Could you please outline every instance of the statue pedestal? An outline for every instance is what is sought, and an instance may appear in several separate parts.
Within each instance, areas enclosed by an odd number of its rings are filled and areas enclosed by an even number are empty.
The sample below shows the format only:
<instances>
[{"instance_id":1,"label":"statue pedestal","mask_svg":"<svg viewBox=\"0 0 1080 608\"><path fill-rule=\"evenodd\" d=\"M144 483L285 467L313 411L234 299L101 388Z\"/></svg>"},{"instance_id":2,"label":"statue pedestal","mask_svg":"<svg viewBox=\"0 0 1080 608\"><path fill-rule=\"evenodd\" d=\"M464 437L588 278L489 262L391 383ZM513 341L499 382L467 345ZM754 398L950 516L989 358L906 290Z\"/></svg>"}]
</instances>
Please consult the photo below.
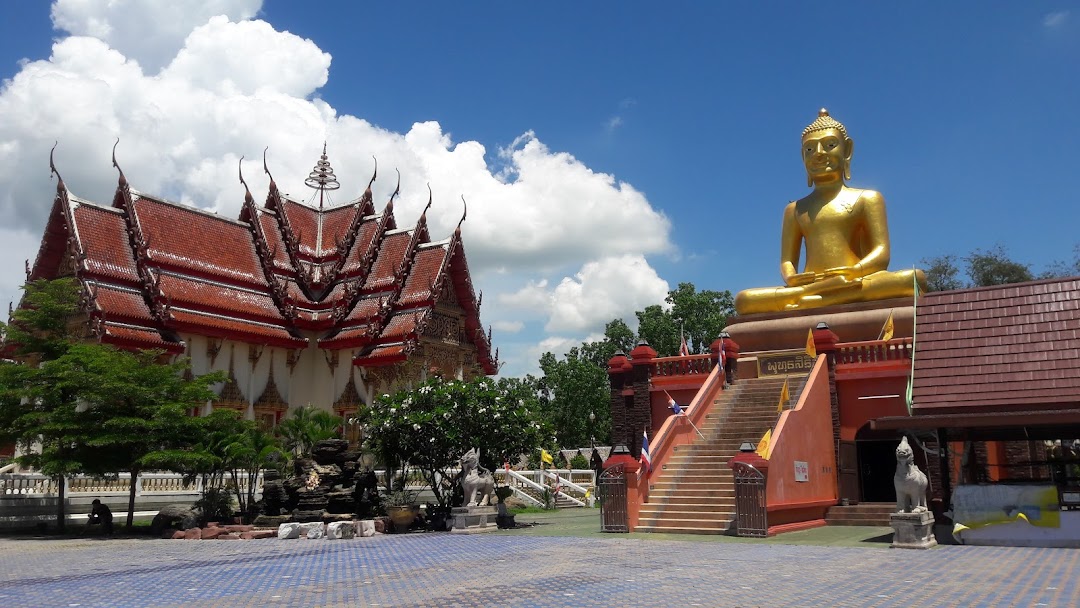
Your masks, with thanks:
<instances>
[{"instance_id":1,"label":"statue pedestal","mask_svg":"<svg viewBox=\"0 0 1080 608\"><path fill-rule=\"evenodd\" d=\"M925 511L917 513L894 513L890 515L890 525L894 531L894 538L890 546L894 548L927 549L935 547L937 543L933 533L933 528L935 520L931 511Z\"/></svg>"},{"instance_id":2,"label":"statue pedestal","mask_svg":"<svg viewBox=\"0 0 1080 608\"><path fill-rule=\"evenodd\" d=\"M497 510L496 506L475 506L471 507L456 507L451 509L452 533L472 533L493 531L497 529L496 522Z\"/></svg>"},{"instance_id":3,"label":"statue pedestal","mask_svg":"<svg viewBox=\"0 0 1080 608\"><path fill-rule=\"evenodd\" d=\"M884 324L891 313L894 317L895 337L910 337L913 332L913 298L895 298L890 299L801 310L753 314L733 317L725 329L738 344L744 356L750 355L754 352L805 348L808 330L813 328L820 322L826 322L831 330L837 334L841 342L871 341L877 339ZM740 377L749 377L741 373L740 369Z\"/></svg>"}]
</instances>

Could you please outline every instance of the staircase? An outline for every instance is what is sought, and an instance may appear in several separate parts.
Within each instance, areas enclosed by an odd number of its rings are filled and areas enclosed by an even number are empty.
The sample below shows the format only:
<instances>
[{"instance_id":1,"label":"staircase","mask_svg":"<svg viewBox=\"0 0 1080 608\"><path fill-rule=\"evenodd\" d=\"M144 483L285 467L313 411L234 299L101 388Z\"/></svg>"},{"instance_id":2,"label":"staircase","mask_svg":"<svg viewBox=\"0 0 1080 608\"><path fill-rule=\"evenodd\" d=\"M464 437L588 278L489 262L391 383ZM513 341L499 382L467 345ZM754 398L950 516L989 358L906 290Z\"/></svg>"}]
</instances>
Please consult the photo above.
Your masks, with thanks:
<instances>
[{"instance_id":1,"label":"staircase","mask_svg":"<svg viewBox=\"0 0 1080 608\"><path fill-rule=\"evenodd\" d=\"M888 527L890 523L890 516L896 509L895 502L864 502L855 505L830 507L826 514L826 524L832 526L877 526Z\"/></svg>"},{"instance_id":2,"label":"staircase","mask_svg":"<svg viewBox=\"0 0 1080 608\"><path fill-rule=\"evenodd\" d=\"M695 443L674 448L672 455L660 464L664 471L650 486L649 502L641 506L636 532L707 534L734 533L735 501L733 474L727 463L738 451L743 442L757 443L766 431L774 426L778 417L777 406L784 381L783 376L741 380L722 392L699 428L706 440L695 437ZM792 402L796 402L806 376L791 376L788 383Z\"/></svg>"}]
</instances>

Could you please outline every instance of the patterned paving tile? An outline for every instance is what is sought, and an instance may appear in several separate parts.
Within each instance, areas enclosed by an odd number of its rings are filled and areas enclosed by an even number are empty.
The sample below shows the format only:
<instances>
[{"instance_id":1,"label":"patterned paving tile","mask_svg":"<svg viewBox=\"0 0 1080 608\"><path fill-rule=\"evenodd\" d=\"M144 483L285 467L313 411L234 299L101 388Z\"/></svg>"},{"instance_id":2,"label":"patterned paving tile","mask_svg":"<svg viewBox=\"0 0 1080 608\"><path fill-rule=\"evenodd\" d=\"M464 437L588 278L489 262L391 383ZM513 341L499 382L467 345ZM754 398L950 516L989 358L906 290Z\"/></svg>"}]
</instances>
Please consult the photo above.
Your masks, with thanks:
<instances>
[{"instance_id":1,"label":"patterned paving tile","mask_svg":"<svg viewBox=\"0 0 1080 608\"><path fill-rule=\"evenodd\" d=\"M327 606L505 607L682 606L1080 606L1080 551L1063 549L950 546L928 551L907 551L864 548L663 541L615 536L602 538L421 534L338 541L294 541L38 540L0 539L0 606L206 607L211 606L274 608Z\"/></svg>"}]
</instances>

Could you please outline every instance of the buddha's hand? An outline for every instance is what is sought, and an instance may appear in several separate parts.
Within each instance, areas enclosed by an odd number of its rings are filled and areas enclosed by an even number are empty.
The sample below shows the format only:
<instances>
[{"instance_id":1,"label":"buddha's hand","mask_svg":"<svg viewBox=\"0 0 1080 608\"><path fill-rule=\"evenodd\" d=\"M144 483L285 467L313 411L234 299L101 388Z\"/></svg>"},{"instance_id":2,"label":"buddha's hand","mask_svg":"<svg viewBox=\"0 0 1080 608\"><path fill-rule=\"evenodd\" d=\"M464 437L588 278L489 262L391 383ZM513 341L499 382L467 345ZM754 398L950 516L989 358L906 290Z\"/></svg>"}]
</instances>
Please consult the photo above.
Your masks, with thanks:
<instances>
[{"instance_id":1,"label":"buddha's hand","mask_svg":"<svg viewBox=\"0 0 1080 608\"><path fill-rule=\"evenodd\" d=\"M810 284L817 280L817 275L813 272L805 272L789 275L785 280L786 285L790 287L798 287Z\"/></svg>"},{"instance_id":2,"label":"buddha's hand","mask_svg":"<svg viewBox=\"0 0 1080 608\"><path fill-rule=\"evenodd\" d=\"M863 273L862 269L857 265L855 266L843 266L830 268L821 273L820 279L826 279L834 277L841 277L848 281L853 281L862 277Z\"/></svg>"}]
</instances>

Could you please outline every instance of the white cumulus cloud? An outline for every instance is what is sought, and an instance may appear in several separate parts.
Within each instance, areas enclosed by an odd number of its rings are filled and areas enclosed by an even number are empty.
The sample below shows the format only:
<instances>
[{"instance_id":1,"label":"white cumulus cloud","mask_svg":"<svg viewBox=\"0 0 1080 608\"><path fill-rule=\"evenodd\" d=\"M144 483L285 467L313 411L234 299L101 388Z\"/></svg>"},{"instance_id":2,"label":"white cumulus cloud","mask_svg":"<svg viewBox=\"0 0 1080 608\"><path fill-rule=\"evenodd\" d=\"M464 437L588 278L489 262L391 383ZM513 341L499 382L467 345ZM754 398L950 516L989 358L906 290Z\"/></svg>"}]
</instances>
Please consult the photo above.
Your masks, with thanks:
<instances>
[{"instance_id":1,"label":"white cumulus cloud","mask_svg":"<svg viewBox=\"0 0 1080 608\"><path fill-rule=\"evenodd\" d=\"M198 2L182 1L128 0L58 0L52 5L51 14L54 27L77 36L88 36L102 40L137 62L148 71L155 72L171 60L195 27L206 23L211 17L222 15L236 21L249 19L255 16L262 6L262 0L202 0Z\"/></svg>"},{"instance_id":2,"label":"white cumulus cloud","mask_svg":"<svg viewBox=\"0 0 1080 608\"><path fill-rule=\"evenodd\" d=\"M428 216L433 239L449 237L463 214L462 195L468 203L468 217L463 227L465 247L476 284L487 291L483 319L523 341L532 326L583 336L602 329L605 322L662 300L668 287L648 264L646 255L671 253L670 221L630 184L593 170L567 152L550 150L525 124L513 144L492 151L478 141L457 141L437 122L417 122L405 134L390 131L328 105L315 94L330 78L330 58L317 44L253 19L261 3L223 0L181 12L186 3L59 0L52 9L55 26L75 34L56 40L50 57L27 62L0 87L0 216L5 233L0 241L0 302L17 300L23 259L34 257L55 188L48 175L48 151L57 140L56 165L72 193L108 205L118 178L109 161L113 143L118 137L117 160L135 189L236 217L244 194L236 174L242 155L245 178L257 200L264 198L269 179L262 171L261 154L268 147L268 165L281 189L305 200L311 192L302 183L327 142L329 157L342 185L334 200L340 203L358 196L366 187L377 157L379 178L374 187L377 208L390 197L400 169L402 193L394 208L401 225L414 223L427 201L429 183L436 202Z\"/></svg>"}]
</instances>

